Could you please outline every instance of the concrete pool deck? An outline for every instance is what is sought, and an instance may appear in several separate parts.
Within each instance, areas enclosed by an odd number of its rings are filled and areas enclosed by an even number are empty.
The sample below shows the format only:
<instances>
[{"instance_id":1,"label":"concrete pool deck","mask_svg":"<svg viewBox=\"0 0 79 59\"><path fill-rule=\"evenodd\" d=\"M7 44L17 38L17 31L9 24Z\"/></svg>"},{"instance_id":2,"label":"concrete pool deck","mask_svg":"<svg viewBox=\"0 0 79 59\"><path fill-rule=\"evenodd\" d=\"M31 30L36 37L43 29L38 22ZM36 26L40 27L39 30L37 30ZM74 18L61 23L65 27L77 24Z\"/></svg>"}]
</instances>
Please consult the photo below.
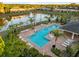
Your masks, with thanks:
<instances>
[{"instance_id":1,"label":"concrete pool deck","mask_svg":"<svg viewBox=\"0 0 79 59\"><path fill-rule=\"evenodd\" d=\"M34 33L34 30L32 29L27 29L23 31L19 34L19 38L20 36L22 38L24 42L26 42L30 43L31 46L37 49L40 53L54 57L56 57L56 55L55 54L51 52L52 45L54 44L54 38L51 38L47 37L51 40L47 43L49 44L47 44L43 47L42 48L37 46L33 43L29 41L28 42L28 38L26 38ZM58 40L56 45L57 47L58 48L62 50L66 48L65 47L61 45L64 41L64 37L62 40L61 38L63 37L60 37L59 40ZM40 29L41 28L46 27L52 25L50 24L47 25L43 24L45 25L41 24L43 25L37 26L35 27L36 31Z\"/></svg>"}]
</instances>

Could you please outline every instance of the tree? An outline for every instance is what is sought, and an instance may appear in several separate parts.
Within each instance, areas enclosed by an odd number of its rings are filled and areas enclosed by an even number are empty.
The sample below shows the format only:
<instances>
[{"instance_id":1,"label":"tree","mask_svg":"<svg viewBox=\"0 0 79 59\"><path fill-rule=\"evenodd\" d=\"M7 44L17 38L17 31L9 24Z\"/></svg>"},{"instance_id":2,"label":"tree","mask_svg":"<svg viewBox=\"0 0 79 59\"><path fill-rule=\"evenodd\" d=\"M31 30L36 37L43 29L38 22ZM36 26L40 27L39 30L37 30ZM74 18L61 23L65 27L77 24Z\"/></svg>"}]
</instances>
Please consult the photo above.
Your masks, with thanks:
<instances>
[{"instance_id":1,"label":"tree","mask_svg":"<svg viewBox=\"0 0 79 59\"><path fill-rule=\"evenodd\" d=\"M58 15L55 21L58 22L59 22L59 20Z\"/></svg>"},{"instance_id":2,"label":"tree","mask_svg":"<svg viewBox=\"0 0 79 59\"><path fill-rule=\"evenodd\" d=\"M65 24L70 20L66 19L68 18L67 15L63 15L65 16L61 16L59 21L61 24Z\"/></svg>"},{"instance_id":3,"label":"tree","mask_svg":"<svg viewBox=\"0 0 79 59\"><path fill-rule=\"evenodd\" d=\"M76 56L79 54L78 51L79 53L79 42L74 42L74 43L67 47L66 46L66 51L67 55L71 57Z\"/></svg>"},{"instance_id":4,"label":"tree","mask_svg":"<svg viewBox=\"0 0 79 59\"><path fill-rule=\"evenodd\" d=\"M4 51L4 49L5 45L3 40L1 36L0 37L0 54L1 56Z\"/></svg>"},{"instance_id":5,"label":"tree","mask_svg":"<svg viewBox=\"0 0 79 59\"><path fill-rule=\"evenodd\" d=\"M34 29L34 25L33 22L34 22L33 18L30 18L29 20L31 24L32 29Z\"/></svg>"},{"instance_id":6,"label":"tree","mask_svg":"<svg viewBox=\"0 0 79 59\"><path fill-rule=\"evenodd\" d=\"M64 33L62 31L57 29L58 30L53 30L52 33L55 37L55 45L56 47L56 43L58 39L58 37L59 37Z\"/></svg>"},{"instance_id":7,"label":"tree","mask_svg":"<svg viewBox=\"0 0 79 59\"><path fill-rule=\"evenodd\" d=\"M43 56L39 51L32 47L28 49L26 48L24 49L22 54L19 56L26 57L42 57Z\"/></svg>"},{"instance_id":8,"label":"tree","mask_svg":"<svg viewBox=\"0 0 79 59\"><path fill-rule=\"evenodd\" d=\"M25 48L29 49L29 45L27 45L27 43L22 41L16 36L12 34L9 34L10 38L8 38L8 42L4 42L6 43L5 50L3 54L3 56L7 56L10 57L8 56L13 57L15 56L16 57L20 56L23 52L23 51ZM11 37L12 35L12 39ZM6 37L6 39L7 39L7 38Z\"/></svg>"},{"instance_id":9,"label":"tree","mask_svg":"<svg viewBox=\"0 0 79 59\"><path fill-rule=\"evenodd\" d=\"M47 16L45 17L49 23L50 21L51 23L51 16Z\"/></svg>"},{"instance_id":10,"label":"tree","mask_svg":"<svg viewBox=\"0 0 79 59\"><path fill-rule=\"evenodd\" d=\"M31 57L35 57L35 56L39 57L43 55L39 53L39 51L34 48L30 48L29 50L29 54Z\"/></svg>"}]
</instances>

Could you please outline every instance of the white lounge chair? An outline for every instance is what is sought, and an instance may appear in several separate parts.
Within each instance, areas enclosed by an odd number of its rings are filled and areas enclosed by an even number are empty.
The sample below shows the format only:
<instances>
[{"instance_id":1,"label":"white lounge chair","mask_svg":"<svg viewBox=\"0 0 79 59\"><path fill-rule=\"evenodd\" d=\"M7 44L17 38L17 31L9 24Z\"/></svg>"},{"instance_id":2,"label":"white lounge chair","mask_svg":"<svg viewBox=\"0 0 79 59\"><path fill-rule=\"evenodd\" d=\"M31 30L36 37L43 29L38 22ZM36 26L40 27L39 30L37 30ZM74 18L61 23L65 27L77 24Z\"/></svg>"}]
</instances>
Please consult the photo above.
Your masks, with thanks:
<instances>
[{"instance_id":1,"label":"white lounge chair","mask_svg":"<svg viewBox=\"0 0 79 59\"><path fill-rule=\"evenodd\" d=\"M71 39L69 39L65 41L62 45L62 46L67 47L68 46L73 42L75 41Z\"/></svg>"},{"instance_id":2,"label":"white lounge chair","mask_svg":"<svg viewBox=\"0 0 79 59\"><path fill-rule=\"evenodd\" d=\"M62 46L67 47L67 45L63 44L62 45Z\"/></svg>"},{"instance_id":3,"label":"white lounge chair","mask_svg":"<svg viewBox=\"0 0 79 59\"><path fill-rule=\"evenodd\" d=\"M66 41L64 42L70 44L70 42L68 41Z\"/></svg>"},{"instance_id":4,"label":"white lounge chair","mask_svg":"<svg viewBox=\"0 0 79 59\"><path fill-rule=\"evenodd\" d=\"M21 38L23 37L19 36L20 39L23 39Z\"/></svg>"},{"instance_id":5,"label":"white lounge chair","mask_svg":"<svg viewBox=\"0 0 79 59\"><path fill-rule=\"evenodd\" d=\"M53 38L55 37L51 34L49 34L50 39L51 38Z\"/></svg>"},{"instance_id":6,"label":"white lounge chair","mask_svg":"<svg viewBox=\"0 0 79 59\"><path fill-rule=\"evenodd\" d=\"M32 47L34 46L32 44L28 42L28 44L31 48Z\"/></svg>"},{"instance_id":7,"label":"white lounge chair","mask_svg":"<svg viewBox=\"0 0 79 59\"><path fill-rule=\"evenodd\" d=\"M70 43L68 43L64 42L65 45L70 45Z\"/></svg>"}]
</instances>

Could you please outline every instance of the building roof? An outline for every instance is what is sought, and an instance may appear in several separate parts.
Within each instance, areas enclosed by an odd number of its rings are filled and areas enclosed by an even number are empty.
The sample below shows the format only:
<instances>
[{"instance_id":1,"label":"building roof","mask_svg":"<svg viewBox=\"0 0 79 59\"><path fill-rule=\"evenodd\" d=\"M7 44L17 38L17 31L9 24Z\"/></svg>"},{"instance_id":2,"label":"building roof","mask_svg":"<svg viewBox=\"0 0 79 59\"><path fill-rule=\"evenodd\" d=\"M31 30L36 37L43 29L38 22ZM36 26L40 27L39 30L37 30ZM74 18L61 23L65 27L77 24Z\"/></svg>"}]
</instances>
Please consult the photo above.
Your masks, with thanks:
<instances>
[{"instance_id":1,"label":"building roof","mask_svg":"<svg viewBox=\"0 0 79 59\"><path fill-rule=\"evenodd\" d=\"M69 23L61 27L63 29L70 32L75 32L73 33L79 34L79 22L69 22Z\"/></svg>"}]
</instances>

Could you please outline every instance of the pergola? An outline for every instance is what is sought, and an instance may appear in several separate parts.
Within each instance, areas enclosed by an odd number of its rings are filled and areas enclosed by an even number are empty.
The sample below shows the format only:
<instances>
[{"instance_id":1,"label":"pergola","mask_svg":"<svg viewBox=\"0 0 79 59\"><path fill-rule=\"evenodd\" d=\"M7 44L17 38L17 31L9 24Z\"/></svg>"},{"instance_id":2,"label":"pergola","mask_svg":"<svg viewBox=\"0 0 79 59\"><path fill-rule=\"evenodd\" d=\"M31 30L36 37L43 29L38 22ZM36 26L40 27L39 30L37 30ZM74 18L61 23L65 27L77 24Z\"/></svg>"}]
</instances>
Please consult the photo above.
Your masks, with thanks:
<instances>
[{"instance_id":1,"label":"pergola","mask_svg":"<svg viewBox=\"0 0 79 59\"><path fill-rule=\"evenodd\" d=\"M75 39L74 38L75 35L79 35L79 22L69 22L69 23L61 27L62 30L67 32L72 33L72 35L71 39Z\"/></svg>"}]
</instances>

